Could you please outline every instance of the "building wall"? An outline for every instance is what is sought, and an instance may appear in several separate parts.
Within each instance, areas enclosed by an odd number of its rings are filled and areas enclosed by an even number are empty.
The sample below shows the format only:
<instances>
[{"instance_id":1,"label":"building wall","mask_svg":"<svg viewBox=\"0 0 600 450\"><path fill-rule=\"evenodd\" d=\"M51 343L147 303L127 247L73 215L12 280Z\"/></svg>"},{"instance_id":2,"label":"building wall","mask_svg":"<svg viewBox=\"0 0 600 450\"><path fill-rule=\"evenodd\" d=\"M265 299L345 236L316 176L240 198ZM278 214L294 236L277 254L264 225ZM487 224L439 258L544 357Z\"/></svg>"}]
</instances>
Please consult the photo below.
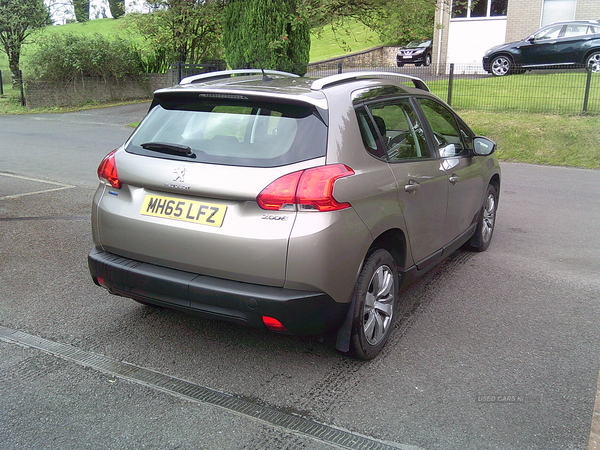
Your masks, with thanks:
<instances>
[{"instance_id":1,"label":"building wall","mask_svg":"<svg viewBox=\"0 0 600 450\"><path fill-rule=\"evenodd\" d=\"M471 66L470 71L476 71L478 65L483 72L482 59L486 50L494 46L504 43L504 38L507 19L503 18L491 18L468 20L459 20L451 21L449 27L448 50L448 61L456 65L458 70L462 70L457 66Z\"/></svg>"},{"instance_id":2,"label":"building wall","mask_svg":"<svg viewBox=\"0 0 600 450\"><path fill-rule=\"evenodd\" d=\"M435 21L432 54L432 62L442 74L446 70L445 66L447 61L448 43L448 33L450 21L450 8L448 0L439 0L438 3L435 14Z\"/></svg>"},{"instance_id":3,"label":"building wall","mask_svg":"<svg viewBox=\"0 0 600 450\"><path fill-rule=\"evenodd\" d=\"M502 43L518 41L525 38L540 28L541 23L543 0L526 1L522 0L509 0L508 5L506 34Z\"/></svg>"},{"instance_id":4,"label":"building wall","mask_svg":"<svg viewBox=\"0 0 600 450\"><path fill-rule=\"evenodd\" d=\"M576 20L600 20L600 0L578 0L576 8Z\"/></svg>"}]
</instances>

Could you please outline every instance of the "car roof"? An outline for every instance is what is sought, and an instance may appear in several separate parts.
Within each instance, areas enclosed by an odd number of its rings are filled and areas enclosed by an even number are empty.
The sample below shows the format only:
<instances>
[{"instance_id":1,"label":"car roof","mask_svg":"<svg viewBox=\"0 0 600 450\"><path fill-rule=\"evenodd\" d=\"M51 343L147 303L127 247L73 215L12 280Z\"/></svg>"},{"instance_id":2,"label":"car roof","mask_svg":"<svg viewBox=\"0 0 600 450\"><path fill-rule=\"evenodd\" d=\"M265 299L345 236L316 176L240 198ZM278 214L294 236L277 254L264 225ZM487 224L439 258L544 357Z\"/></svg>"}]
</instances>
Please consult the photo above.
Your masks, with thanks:
<instances>
[{"instance_id":1,"label":"car roof","mask_svg":"<svg viewBox=\"0 0 600 450\"><path fill-rule=\"evenodd\" d=\"M577 24L596 25L600 25L600 20L573 20L569 21L560 21L549 24L541 28L546 28L550 26L559 25Z\"/></svg>"},{"instance_id":2,"label":"car roof","mask_svg":"<svg viewBox=\"0 0 600 450\"><path fill-rule=\"evenodd\" d=\"M417 90L429 92L428 86L419 78L408 75L391 72L366 71L362 72L349 72L320 78L300 77L298 75L280 71L253 69L237 69L199 74L182 79L178 86L161 89L155 92L155 97L161 97L186 93L197 93L204 96L212 96L222 98L242 98L246 95L260 95L266 97L294 100L302 100L323 108L327 108L324 92L328 89L345 85L350 92L369 84L370 80L377 80L402 87L409 93L414 90L400 83L410 81Z\"/></svg>"}]
</instances>

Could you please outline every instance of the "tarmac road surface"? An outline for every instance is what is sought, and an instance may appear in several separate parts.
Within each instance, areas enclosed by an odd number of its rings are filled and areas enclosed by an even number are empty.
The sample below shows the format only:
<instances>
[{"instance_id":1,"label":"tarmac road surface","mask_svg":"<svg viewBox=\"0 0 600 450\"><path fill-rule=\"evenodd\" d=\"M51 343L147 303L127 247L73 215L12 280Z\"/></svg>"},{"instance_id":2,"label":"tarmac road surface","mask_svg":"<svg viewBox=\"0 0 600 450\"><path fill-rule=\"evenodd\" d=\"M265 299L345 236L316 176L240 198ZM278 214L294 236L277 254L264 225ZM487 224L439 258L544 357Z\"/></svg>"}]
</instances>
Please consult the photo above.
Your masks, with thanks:
<instances>
[{"instance_id":1,"label":"tarmac road surface","mask_svg":"<svg viewBox=\"0 0 600 450\"><path fill-rule=\"evenodd\" d=\"M600 171L504 163L495 240L486 253L457 252L403 294L403 314L381 356L370 362L355 361L338 355L330 344L313 337L283 336L142 305L110 294L90 282L85 259L92 245L89 221L91 199L97 184L96 169L103 156L123 142L133 130L126 125L141 120L148 104L72 113L0 116L0 447L4 449L323 449L349 448L559 450L588 449L600 360Z\"/></svg>"}]
</instances>

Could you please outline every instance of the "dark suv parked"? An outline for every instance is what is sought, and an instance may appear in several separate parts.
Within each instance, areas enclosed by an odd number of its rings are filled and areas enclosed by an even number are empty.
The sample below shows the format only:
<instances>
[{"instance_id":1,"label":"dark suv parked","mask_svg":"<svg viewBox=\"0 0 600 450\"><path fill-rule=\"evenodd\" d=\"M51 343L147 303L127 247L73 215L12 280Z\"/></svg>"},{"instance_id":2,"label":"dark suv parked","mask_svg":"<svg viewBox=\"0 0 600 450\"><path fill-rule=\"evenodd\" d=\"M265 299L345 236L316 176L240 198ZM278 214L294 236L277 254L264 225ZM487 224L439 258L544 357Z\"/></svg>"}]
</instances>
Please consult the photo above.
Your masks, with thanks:
<instances>
[{"instance_id":1,"label":"dark suv parked","mask_svg":"<svg viewBox=\"0 0 600 450\"><path fill-rule=\"evenodd\" d=\"M414 40L398 50L397 57L397 66L401 68L405 64L414 64L417 66L429 66L431 63L432 40Z\"/></svg>"},{"instance_id":2,"label":"dark suv parked","mask_svg":"<svg viewBox=\"0 0 600 450\"><path fill-rule=\"evenodd\" d=\"M486 52L483 58L483 66L485 70L495 76L501 76L513 73L521 73L525 70L569 67L574 68L584 67L593 72L600 73L600 21L572 21L570 22L558 22L547 26L539 30L524 40L493 47Z\"/></svg>"}]
</instances>

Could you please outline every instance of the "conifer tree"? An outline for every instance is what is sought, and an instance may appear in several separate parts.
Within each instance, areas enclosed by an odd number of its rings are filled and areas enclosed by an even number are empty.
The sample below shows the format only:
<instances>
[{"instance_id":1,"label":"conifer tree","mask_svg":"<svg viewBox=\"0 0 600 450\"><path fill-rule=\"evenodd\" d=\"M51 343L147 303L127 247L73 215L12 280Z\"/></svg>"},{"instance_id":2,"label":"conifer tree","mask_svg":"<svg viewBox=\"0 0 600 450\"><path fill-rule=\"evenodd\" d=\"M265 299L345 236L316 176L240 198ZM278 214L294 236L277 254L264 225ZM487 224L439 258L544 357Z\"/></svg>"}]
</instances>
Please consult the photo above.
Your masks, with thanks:
<instances>
[{"instance_id":1,"label":"conifer tree","mask_svg":"<svg viewBox=\"0 0 600 450\"><path fill-rule=\"evenodd\" d=\"M85 22L89 20L90 6L90 0L72 0L75 15L77 22Z\"/></svg>"},{"instance_id":2,"label":"conifer tree","mask_svg":"<svg viewBox=\"0 0 600 450\"><path fill-rule=\"evenodd\" d=\"M223 40L227 62L233 68L257 68L279 70L290 72L302 75L306 73L309 60L310 42L310 29L308 20L299 14L297 0L229 0L226 5L224 31Z\"/></svg>"},{"instance_id":3,"label":"conifer tree","mask_svg":"<svg viewBox=\"0 0 600 450\"><path fill-rule=\"evenodd\" d=\"M125 13L125 0L108 0L109 7L111 14L114 19L116 19L124 15Z\"/></svg>"}]
</instances>

